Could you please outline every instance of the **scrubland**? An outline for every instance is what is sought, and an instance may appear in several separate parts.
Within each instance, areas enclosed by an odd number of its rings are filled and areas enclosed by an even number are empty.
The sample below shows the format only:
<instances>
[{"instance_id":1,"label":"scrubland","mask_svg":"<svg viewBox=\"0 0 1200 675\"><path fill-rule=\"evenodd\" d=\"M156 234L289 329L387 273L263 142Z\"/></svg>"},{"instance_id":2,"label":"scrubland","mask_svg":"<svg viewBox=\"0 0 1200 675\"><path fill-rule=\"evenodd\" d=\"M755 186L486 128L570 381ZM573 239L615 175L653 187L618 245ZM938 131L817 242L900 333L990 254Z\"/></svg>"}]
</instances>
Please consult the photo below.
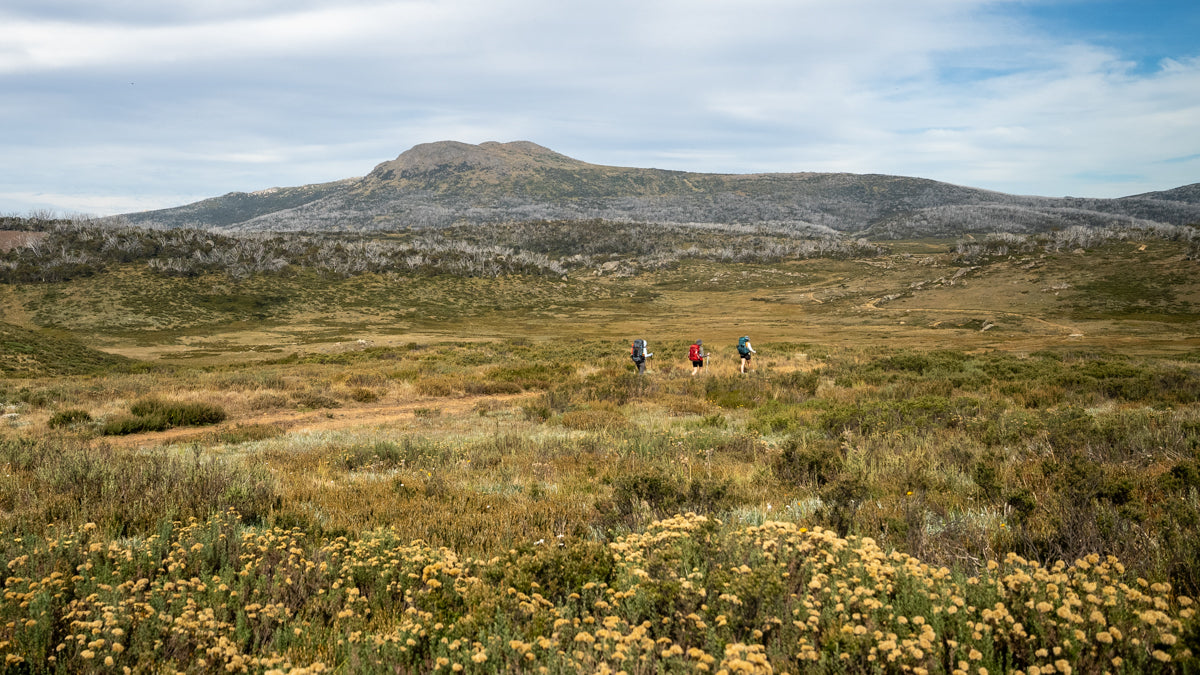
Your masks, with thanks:
<instances>
[{"instance_id":1,"label":"scrubland","mask_svg":"<svg viewBox=\"0 0 1200 675\"><path fill-rule=\"evenodd\" d=\"M171 310L141 304L141 331L77 311L97 288L129 283L143 272L112 269L84 284L10 287L4 301L32 316L53 317L57 333L10 327L2 335L11 358L0 391L8 415L0 431L0 558L6 566L0 613L0 649L11 672L722 672L922 672L955 673L1183 672L1197 667L1200 633L1193 599L1200 594L1200 352L1196 343L1194 269L1186 248L1160 242L1047 258L1041 252L971 249L969 261L931 242L913 242L883 259L746 266L704 261L615 279L587 272L571 279L413 280L460 303L457 316L434 315L437 295L412 292L387 306L387 280L353 279L295 290L305 277L272 281L278 301L187 355L219 310L183 282L166 285ZM391 333L364 319L289 329L281 307L368 298L409 323ZM529 337L515 337L512 310L486 293L521 295L521 289L556 306L528 311ZM673 329L694 325L714 351L711 372L694 377L683 358L692 336ZM651 338L651 371L639 378L626 355L630 338ZM731 336L754 333L752 371L740 376ZM87 342L142 359L116 358L79 347L82 323L95 332ZM286 330L289 347L252 352L245 345ZM1141 268L1111 264L1143 252Z\"/></svg>"}]
</instances>

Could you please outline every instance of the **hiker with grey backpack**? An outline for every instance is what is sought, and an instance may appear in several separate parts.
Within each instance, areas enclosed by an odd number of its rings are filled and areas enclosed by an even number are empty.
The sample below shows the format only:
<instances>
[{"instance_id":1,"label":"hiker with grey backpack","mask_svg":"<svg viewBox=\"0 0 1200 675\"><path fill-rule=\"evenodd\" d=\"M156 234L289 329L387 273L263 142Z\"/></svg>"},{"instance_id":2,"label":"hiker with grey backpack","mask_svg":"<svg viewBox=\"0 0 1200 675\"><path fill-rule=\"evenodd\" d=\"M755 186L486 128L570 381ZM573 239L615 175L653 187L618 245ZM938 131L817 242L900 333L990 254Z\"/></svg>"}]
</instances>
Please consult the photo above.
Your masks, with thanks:
<instances>
[{"instance_id":1,"label":"hiker with grey backpack","mask_svg":"<svg viewBox=\"0 0 1200 675\"><path fill-rule=\"evenodd\" d=\"M648 352L646 340L641 339L637 339L633 341L631 351L631 358L637 369L639 375L644 374L646 359L652 357L652 353Z\"/></svg>"}]
</instances>

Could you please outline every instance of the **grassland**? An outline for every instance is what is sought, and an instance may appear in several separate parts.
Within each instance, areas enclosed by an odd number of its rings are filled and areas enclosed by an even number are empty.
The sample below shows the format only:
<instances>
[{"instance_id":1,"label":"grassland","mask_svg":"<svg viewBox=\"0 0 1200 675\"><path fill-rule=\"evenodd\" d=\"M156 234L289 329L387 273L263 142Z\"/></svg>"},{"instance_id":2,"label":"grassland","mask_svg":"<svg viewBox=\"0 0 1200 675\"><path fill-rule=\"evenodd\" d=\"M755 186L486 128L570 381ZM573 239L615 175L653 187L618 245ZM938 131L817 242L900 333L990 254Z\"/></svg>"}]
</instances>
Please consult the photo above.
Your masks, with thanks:
<instances>
[{"instance_id":1,"label":"grassland","mask_svg":"<svg viewBox=\"0 0 1200 675\"><path fill-rule=\"evenodd\" d=\"M1192 599L1200 593L1200 275L1186 248L1170 242L1115 242L1090 251L1000 255L964 262L947 241L901 242L881 258L734 265L698 260L632 276L456 278L375 275L165 279L123 266L79 282L0 286L6 321L5 424L0 430L0 557L8 567L0 616L0 647L12 672L210 671L479 672L1180 672L1197 667L1200 633ZM635 375L626 354L631 338L645 337L656 354L646 377ZM683 356L696 337L714 350L711 372L694 378ZM733 344L746 333L759 351L750 374L738 375ZM71 349L31 349L54 335ZM130 422L167 420L149 431Z\"/></svg>"}]
</instances>

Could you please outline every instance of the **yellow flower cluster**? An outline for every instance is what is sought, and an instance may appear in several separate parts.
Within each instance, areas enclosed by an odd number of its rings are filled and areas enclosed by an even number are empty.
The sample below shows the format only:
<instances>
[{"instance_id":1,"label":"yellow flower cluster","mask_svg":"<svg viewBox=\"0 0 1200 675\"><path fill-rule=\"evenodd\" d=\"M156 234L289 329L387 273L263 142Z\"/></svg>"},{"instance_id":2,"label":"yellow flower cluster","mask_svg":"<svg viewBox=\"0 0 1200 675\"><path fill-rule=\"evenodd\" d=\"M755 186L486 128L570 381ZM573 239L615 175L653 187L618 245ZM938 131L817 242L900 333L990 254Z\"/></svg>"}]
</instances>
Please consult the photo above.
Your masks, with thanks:
<instances>
[{"instance_id":1,"label":"yellow flower cluster","mask_svg":"<svg viewBox=\"0 0 1200 675\"><path fill-rule=\"evenodd\" d=\"M112 670L198 669L226 672L321 672L327 665L363 671L396 667L443 672L514 670L628 673L661 670L736 674L794 672L813 666L850 671L940 672L949 663L955 672L977 675L1006 668L1030 675L1132 668L1193 658L1179 637L1195 626L1193 602L1165 585L1127 578L1118 560L1097 556L1047 567L1011 554L971 578L880 547L870 538L843 538L830 531L782 522L735 528L692 513L669 518L599 549L574 557L570 549L541 548L480 561L420 542L402 543L387 529L313 544L300 530L246 528L232 512L201 522L181 523L165 535L117 542L101 542L93 529L30 543L8 561L0 614L0 651L8 663L45 662L67 670L91 669L96 663Z\"/></svg>"}]
</instances>

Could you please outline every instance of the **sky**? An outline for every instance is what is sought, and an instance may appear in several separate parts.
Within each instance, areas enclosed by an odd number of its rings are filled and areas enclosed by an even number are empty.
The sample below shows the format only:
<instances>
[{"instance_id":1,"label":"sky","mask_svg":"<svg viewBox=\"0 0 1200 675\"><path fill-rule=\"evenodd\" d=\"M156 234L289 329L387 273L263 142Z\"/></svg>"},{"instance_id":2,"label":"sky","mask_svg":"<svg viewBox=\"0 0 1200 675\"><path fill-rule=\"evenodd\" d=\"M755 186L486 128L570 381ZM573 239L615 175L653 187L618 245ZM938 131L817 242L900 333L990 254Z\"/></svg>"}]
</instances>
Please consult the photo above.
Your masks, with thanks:
<instances>
[{"instance_id":1,"label":"sky","mask_svg":"<svg viewBox=\"0 0 1200 675\"><path fill-rule=\"evenodd\" d=\"M107 215L176 206L231 192L317 183L359 176L420 142L528 140L589 163L717 173L806 172L896 173L1027 196L1119 197L1200 182L1200 3L1193 0L416 0L5 0L0 7L0 215Z\"/></svg>"}]
</instances>

